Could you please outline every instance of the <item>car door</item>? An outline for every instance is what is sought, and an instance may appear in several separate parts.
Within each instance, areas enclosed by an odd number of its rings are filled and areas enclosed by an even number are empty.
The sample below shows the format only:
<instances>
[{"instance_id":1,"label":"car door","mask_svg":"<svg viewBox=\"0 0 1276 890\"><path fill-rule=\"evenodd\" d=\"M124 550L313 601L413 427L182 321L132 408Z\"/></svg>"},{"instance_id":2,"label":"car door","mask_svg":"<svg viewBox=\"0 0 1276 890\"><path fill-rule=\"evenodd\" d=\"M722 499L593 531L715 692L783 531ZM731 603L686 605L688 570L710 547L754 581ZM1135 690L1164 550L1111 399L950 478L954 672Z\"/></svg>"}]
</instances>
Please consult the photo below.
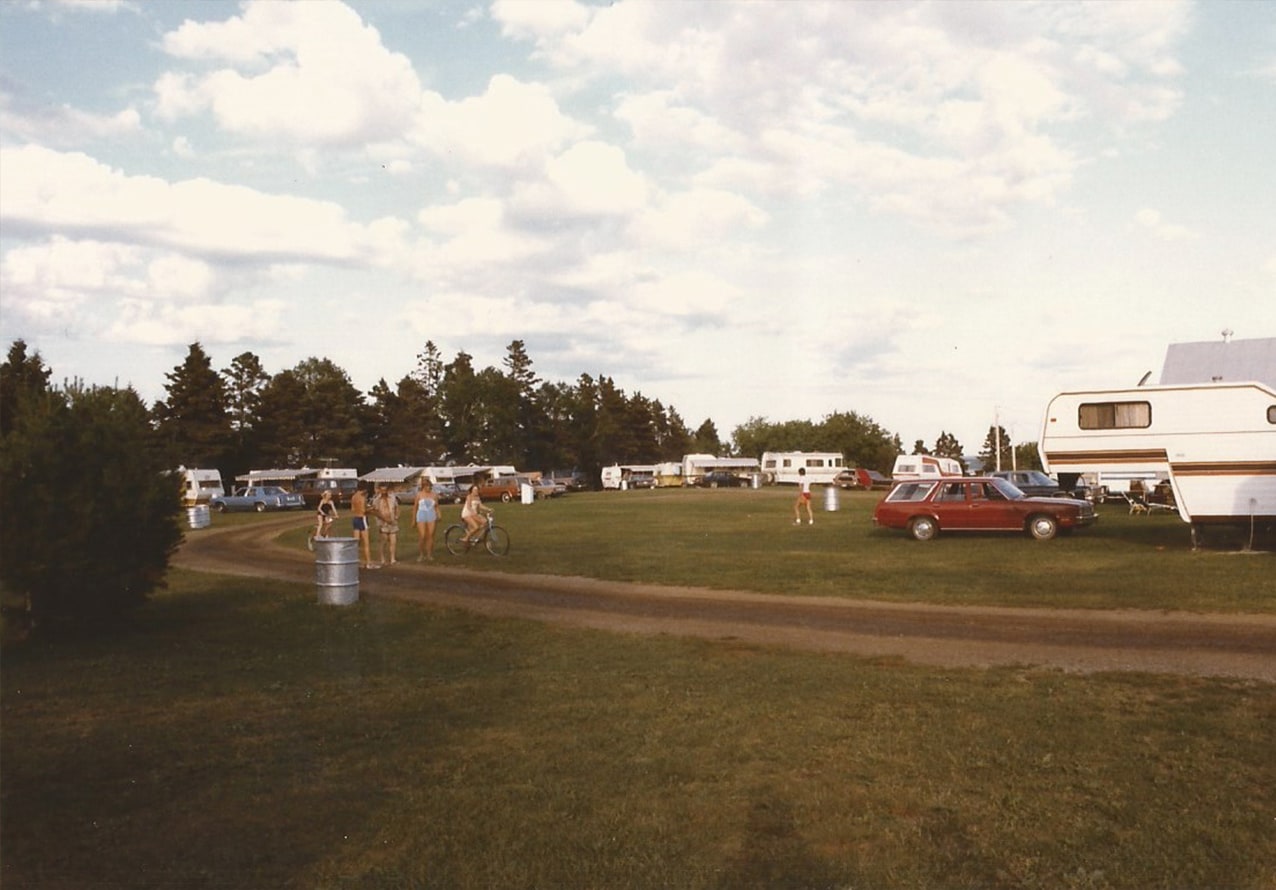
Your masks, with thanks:
<instances>
[{"instance_id":1,"label":"car door","mask_svg":"<svg viewBox=\"0 0 1276 890\"><path fill-rule=\"evenodd\" d=\"M974 519L972 503L969 494L969 485L963 481L947 480L940 483L932 498L932 504L938 517L940 528L958 530L972 528Z\"/></svg>"},{"instance_id":2,"label":"car door","mask_svg":"<svg viewBox=\"0 0 1276 890\"><path fill-rule=\"evenodd\" d=\"M967 528L979 530L1013 530L1019 528L1021 523L1015 505L991 483L979 481L968 483L969 513L969 524Z\"/></svg>"}]
</instances>

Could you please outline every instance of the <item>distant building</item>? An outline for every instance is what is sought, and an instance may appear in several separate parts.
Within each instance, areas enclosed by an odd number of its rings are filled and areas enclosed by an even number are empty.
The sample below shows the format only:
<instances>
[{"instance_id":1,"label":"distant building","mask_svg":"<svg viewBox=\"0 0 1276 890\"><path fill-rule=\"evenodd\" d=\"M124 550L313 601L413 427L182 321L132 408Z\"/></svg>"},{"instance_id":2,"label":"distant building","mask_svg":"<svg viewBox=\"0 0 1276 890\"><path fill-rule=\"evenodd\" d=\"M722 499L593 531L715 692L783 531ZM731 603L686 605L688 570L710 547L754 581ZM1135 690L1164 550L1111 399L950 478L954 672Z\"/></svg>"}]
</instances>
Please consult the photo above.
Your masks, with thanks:
<instances>
[{"instance_id":1,"label":"distant building","mask_svg":"<svg viewBox=\"0 0 1276 890\"><path fill-rule=\"evenodd\" d=\"M1276 388L1276 338L1257 338L1244 340L1228 340L1170 344L1167 350L1165 361L1159 382L1164 385L1177 385L1216 382L1239 382L1256 381Z\"/></svg>"}]
</instances>

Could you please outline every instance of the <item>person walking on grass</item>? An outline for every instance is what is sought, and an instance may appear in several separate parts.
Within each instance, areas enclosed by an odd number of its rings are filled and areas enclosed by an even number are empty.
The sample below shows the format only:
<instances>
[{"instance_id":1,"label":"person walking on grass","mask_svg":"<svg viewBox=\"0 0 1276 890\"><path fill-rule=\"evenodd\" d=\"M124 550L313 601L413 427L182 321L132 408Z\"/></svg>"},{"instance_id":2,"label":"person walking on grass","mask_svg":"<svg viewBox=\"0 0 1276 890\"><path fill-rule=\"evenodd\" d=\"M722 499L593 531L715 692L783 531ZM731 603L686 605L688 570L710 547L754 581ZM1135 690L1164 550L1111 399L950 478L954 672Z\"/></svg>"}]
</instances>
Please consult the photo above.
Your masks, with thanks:
<instances>
[{"instance_id":1,"label":"person walking on grass","mask_svg":"<svg viewBox=\"0 0 1276 890\"><path fill-rule=\"evenodd\" d=\"M380 568L379 564L375 565L371 563L370 531L367 518L367 494L361 485L352 495L350 505L352 520L353 535L359 543L363 558L364 567L368 569Z\"/></svg>"},{"instance_id":2,"label":"person walking on grass","mask_svg":"<svg viewBox=\"0 0 1276 890\"><path fill-rule=\"evenodd\" d=\"M438 502L430 480L423 477L420 482L419 489L415 496L414 505L415 520L418 534L418 554L417 561L433 561L434 536L438 515Z\"/></svg>"},{"instance_id":3,"label":"person walking on grass","mask_svg":"<svg viewBox=\"0 0 1276 890\"><path fill-rule=\"evenodd\" d=\"M808 524L813 525L813 513L811 503L810 481L806 476L806 468L799 468L798 472L799 478L799 492L794 504L794 522L797 526L801 524L800 510L805 507Z\"/></svg>"},{"instance_id":4,"label":"person walking on grass","mask_svg":"<svg viewBox=\"0 0 1276 890\"><path fill-rule=\"evenodd\" d=\"M379 486L374 501L373 508L378 520L380 539L380 555L382 564L396 565L397 561L398 509L397 499L384 484Z\"/></svg>"}]
</instances>

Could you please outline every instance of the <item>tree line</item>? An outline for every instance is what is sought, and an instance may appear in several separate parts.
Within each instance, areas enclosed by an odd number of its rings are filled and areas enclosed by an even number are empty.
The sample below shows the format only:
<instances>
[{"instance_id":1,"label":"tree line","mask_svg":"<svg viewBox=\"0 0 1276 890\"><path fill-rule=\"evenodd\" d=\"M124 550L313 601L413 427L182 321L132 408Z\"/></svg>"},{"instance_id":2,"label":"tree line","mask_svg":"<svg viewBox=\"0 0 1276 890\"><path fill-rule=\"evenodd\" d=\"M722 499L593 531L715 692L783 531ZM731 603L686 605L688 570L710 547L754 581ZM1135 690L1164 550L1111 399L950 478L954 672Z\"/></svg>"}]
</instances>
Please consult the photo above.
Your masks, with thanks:
<instances>
[{"instance_id":1,"label":"tree line","mask_svg":"<svg viewBox=\"0 0 1276 890\"><path fill-rule=\"evenodd\" d=\"M676 461L689 452L756 457L766 451L839 451L850 464L888 471L902 448L898 437L856 412L834 412L819 422L748 420L724 442L711 418L692 430L675 408L637 392L628 394L609 377L582 374L571 384L540 379L522 339L510 342L500 367L475 368L473 357L462 350L447 362L432 341L427 341L413 368L392 385L383 377L364 395L330 359L312 357L272 376L253 352L244 352L219 371L199 342L190 345L185 361L166 375L166 397L152 407L156 428L185 465L215 467L236 475L253 468L332 465L360 468L401 465L506 464L529 470L575 470L595 481L606 464ZM937 443L961 447L945 433Z\"/></svg>"}]
</instances>

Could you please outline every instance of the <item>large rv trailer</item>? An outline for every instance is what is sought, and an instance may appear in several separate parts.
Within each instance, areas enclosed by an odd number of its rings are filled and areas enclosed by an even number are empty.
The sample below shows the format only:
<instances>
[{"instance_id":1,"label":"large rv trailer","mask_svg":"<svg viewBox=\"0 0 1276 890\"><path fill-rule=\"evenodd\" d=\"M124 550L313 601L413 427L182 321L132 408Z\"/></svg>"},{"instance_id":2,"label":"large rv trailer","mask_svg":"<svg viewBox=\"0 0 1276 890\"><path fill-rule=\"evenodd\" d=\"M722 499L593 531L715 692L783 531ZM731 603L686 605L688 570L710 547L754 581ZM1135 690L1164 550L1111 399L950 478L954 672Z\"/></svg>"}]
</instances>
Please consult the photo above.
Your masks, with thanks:
<instances>
[{"instance_id":1,"label":"large rv trailer","mask_svg":"<svg viewBox=\"0 0 1276 890\"><path fill-rule=\"evenodd\" d=\"M1047 471L1058 475L1088 473L1147 474L1170 481L1181 518L1196 530L1197 524L1276 520L1276 390L1259 382L1222 382L1185 385L1163 385L1114 390L1063 393L1054 397L1047 407L1039 450Z\"/></svg>"},{"instance_id":2,"label":"large rv trailer","mask_svg":"<svg viewBox=\"0 0 1276 890\"><path fill-rule=\"evenodd\" d=\"M799 482L799 469L806 469L805 478L815 484L832 484L838 473L845 469L843 455L840 453L795 451L797 452L764 452L761 459L761 467L764 481L768 483L778 483L795 484Z\"/></svg>"}]
</instances>

